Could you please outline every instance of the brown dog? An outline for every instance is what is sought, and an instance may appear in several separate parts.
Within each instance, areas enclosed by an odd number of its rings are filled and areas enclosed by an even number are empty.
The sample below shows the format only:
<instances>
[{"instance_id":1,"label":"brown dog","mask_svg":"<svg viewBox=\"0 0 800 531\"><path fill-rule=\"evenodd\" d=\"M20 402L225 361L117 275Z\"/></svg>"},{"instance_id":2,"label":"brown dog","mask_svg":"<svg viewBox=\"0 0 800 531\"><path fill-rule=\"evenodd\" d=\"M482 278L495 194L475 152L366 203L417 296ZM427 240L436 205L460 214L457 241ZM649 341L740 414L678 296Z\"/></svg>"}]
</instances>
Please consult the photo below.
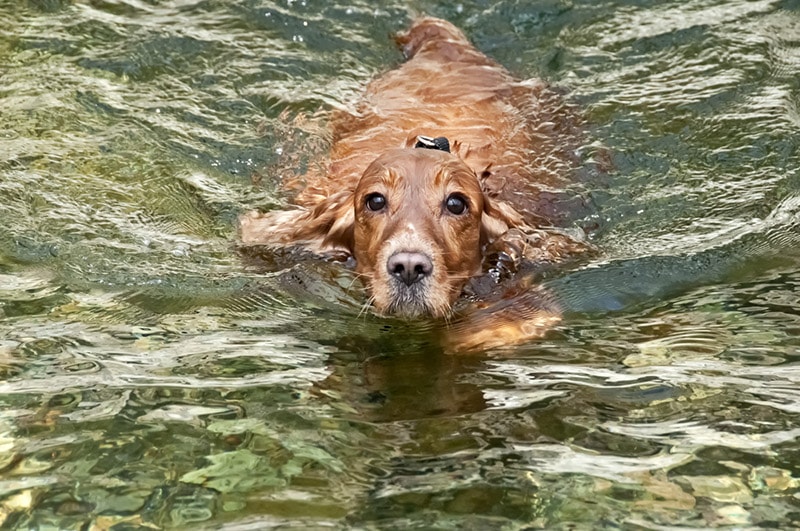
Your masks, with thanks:
<instances>
[{"instance_id":1,"label":"brown dog","mask_svg":"<svg viewBox=\"0 0 800 531\"><path fill-rule=\"evenodd\" d=\"M475 49L458 29L443 20L423 17L397 38L408 61L371 83L355 114L339 113L334 117L330 158L325 171L306 173L305 187L294 200L299 208L291 211L246 214L241 220L241 238L244 245L301 245L317 253L343 249L356 260L356 271L365 279L374 307L382 314L448 316L455 301L470 278L481 273L487 249L517 258L553 261L582 249L582 244L557 231L540 231L542 225L549 225L547 192L563 187L570 168L574 167L579 125L572 110L540 81L516 81L505 69Z\"/></svg>"}]
</instances>

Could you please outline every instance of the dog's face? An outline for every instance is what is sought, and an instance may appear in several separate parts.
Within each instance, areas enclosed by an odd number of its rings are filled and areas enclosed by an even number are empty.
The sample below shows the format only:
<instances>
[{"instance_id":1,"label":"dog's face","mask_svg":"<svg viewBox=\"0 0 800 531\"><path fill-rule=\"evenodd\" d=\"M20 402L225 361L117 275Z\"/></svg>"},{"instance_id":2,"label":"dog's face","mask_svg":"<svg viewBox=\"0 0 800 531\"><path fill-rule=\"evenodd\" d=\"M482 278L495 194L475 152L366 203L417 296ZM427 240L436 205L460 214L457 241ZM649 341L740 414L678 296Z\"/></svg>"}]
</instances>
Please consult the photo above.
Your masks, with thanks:
<instances>
[{"instance_id":1,"label":"dog's face","mask_svg":"<svg viewBox=\"0 0 800 531\"><path fill-rule=\"evenodd\" d=\"M324 197L313 209L245 216L241 219L242 240L248 242L303 243L320 254L333 250L346 250L355 258L357 271L365 281L372 303L378 312L409 317L426 315L445 317L468 279L480 272L483 248L512 227L525 226L521 216L507 204L487 198L475 173L457 154L431 149L406 148L387 151L367 166L355 189L345 189Z\"/></svg>"},{"instance_id":2,"label":"dog's face","mask_svg":"<svg viewBox=\"0 0 800 531\"><path fill-rule=\"evenodd\" d=\"M486 206L484 196L475 173L458 157L447 152L428 149L399 149L390 151L376 159L367 169L358 184L354 196L354 219L352 252L357 264L357 271L365 277L374 305L379 312L406 316L430 315L444 316L468 279L481 271L482 221Z\"/></svg>"}]
</instances>

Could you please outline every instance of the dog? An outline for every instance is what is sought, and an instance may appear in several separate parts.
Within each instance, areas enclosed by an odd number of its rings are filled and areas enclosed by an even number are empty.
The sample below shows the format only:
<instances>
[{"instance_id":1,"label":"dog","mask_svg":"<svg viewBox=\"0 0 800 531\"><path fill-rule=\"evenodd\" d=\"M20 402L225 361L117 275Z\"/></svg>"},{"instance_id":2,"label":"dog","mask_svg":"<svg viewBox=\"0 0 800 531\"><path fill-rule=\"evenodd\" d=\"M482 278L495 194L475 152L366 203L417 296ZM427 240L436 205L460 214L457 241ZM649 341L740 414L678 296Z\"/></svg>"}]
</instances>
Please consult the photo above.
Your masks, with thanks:
<instances>
[{"instance_id":1,"label":"dog","mask_svg":"<svg viewBox=\"0 0 800 531\"><path fill-rule=\"evenodd\" d=\"M417 19L408 30L395 37L407 61L371 82L354 112L339 111L333 116L330 156L323 170L311 169L304 177L304 188L295 196L293 209L274 212L250 212L240 217L240 235L243 246L299 246L317 254L343 252L354 259L356 273L363 279L373 307L379 313L411 318L430 317L451 319L455 303L471 279L485 272L514 271L522 260L552 263L586 250L586 243L566 232L547 228L552 225L554 192L565 187L578 160L575 151L580 141L581 119L563 97L539 80L517 81L506 69L476 49L459 29L444 20L429 17ZM531 319L515 311L495 328L511 327L513 337L533 337ZM537 317L545 329L558 319L558 310L547 304ZM484 344L489 338L481 336L472 343Z\"/></svg>"}]
</instances>

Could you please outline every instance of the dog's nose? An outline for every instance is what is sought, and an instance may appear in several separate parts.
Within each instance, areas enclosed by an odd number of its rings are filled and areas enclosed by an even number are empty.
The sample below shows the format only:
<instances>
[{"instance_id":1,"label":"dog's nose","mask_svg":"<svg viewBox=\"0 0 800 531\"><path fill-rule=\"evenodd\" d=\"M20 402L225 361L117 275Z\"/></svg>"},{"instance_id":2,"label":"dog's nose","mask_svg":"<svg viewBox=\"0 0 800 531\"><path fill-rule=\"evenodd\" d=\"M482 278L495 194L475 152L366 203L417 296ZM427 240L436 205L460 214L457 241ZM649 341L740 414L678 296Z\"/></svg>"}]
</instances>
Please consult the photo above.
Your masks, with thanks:
<instances>
[{"instance_id":1,"label":"dog's nose","mask_svg":"<svg viewBox=\"0 0 800 531\"><path fill-rule=\"evenodd\" d=\"M408 286L410 286L432 273L433 265L430 258L423 253L415 252L399 252L392 255L387 262L387 269L390 275L396 277Z\"/></svg>"}]
</instances>

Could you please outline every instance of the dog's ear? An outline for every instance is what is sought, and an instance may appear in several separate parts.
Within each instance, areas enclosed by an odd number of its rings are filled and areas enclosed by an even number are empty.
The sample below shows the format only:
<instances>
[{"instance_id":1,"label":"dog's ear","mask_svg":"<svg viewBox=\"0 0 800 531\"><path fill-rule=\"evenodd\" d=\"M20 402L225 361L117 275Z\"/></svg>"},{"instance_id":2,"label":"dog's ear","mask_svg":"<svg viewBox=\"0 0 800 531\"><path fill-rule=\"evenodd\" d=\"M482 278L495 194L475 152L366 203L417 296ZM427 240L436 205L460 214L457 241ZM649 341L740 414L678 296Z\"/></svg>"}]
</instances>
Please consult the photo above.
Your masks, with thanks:
<instances>
[{"instance_id":1,"label":"dog's ear","mask_svg":"<svg viewBox=\"0 0 800 531\"><path fill-rule=\"evenodd\" d=\"M289 211L282 211L263 213L249 213L242 216L239 221L241 241L245 245L287 245L298 244L306 247L313 252L319 253L332 250L344 250L352 254L355 218L353 200L353 191L342 191L327 197L310 210L301 209Z\"/></svg>"},{"instance_id":2,"label":"dog's ear","mask_svg":"<svg viewBox=\"0 0 800 531\"><path fill-rule=\"evenodd\" d=\"M349 190L337 193L325 199L312 210L310 218L307 224L306 233L313 239L321 239L321 246L323 250L332 249L342 249L352 253L354 244L354 227L355 223L354 192Z\"/></svg>"},{"instance_id":3,"label":"dog's ear","mask_svg":"<svg viewBox=\"0 0 800 531\"><path fill-rule=\"evenodd\" d=\"M513 208L505 202L493 199L484 194L484 207L481 219L481 246L489 244L512 228L518 228L524 230L529 228L521 215Z\"/></svg>"}]
</instances>

